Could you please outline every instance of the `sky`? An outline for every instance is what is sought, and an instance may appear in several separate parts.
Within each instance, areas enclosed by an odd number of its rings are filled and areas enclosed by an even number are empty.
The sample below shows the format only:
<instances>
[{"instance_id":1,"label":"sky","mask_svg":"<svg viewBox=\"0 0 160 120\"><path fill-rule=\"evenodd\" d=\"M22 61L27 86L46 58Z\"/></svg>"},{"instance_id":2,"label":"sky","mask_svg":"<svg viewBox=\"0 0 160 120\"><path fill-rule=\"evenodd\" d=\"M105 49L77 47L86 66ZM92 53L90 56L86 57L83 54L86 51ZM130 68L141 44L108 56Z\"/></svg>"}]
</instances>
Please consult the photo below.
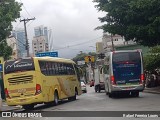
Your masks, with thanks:
<instances>
[{"instance_id":1,"label":"sky","mask_svg":"<svg viewBox=\"0 0 160 120\"><path fill-rule=\"evenodd\" d=\"M50 31L52 31L52 41L53 45L52 47L52 51L58 51L59 57L70 58L71 58L75 57L78 53L79 55L80 51L88 53L89 52L95 52L96 50L95 46L96 42L102 41L103 30L95 30L96 27L102 25L98 19L98 17L100 17L104 16L104 13L98 11L95 7L95 3L92 2L92 0L15 0L22 3L23 3L21 14L21 18L16 20L18 21L13 23L13 29L18 28L23 28L23 22L20 22L20 19L35 18L33 17L37 18L33 21L29 21L27 24L27 32L30 45L30 49L31 47L32 41L34 34L34 27L36 27L42 25L47 26ZM31 48L29 52L32 52Z\"/></svg>"}]
</instances>

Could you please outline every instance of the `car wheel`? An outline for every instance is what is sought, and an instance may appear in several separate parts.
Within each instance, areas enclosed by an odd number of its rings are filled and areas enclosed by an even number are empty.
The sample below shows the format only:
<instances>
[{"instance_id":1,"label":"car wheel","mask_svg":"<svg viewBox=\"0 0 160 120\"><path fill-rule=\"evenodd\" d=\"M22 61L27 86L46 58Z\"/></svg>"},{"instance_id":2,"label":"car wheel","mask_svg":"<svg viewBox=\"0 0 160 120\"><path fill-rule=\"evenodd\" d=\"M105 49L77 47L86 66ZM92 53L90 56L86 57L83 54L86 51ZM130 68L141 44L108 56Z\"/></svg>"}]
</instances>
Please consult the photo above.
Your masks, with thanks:
<instances>
[{"instance_id":1,"label":"car wheel","mask_svg":"<svg viewBox=\"0 0 160 120\"><path fill-rule=\"evenodd\" d=\"M101 90L100 86L98 86L98 87L98 91L100 94Z\"/></svg>"}]
</instances>

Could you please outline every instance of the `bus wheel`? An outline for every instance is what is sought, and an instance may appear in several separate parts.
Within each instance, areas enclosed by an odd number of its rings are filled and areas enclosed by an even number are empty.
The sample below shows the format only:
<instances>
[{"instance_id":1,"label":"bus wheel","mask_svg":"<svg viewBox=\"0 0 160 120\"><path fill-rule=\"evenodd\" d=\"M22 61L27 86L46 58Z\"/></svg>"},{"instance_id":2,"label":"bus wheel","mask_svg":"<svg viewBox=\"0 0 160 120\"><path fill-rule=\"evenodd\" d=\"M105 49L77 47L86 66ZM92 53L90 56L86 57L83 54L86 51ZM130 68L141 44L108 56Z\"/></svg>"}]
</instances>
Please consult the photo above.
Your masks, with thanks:
<instances>
[{"instance_id":1,"label":"bus wheel","mask_svg":"<svg viewBox=\"0 0 160 120\"><path fill-rule=\"evenodd\" d=\"M97 86L95 86L95 92L97 92Z\"/></svg>"},{"instance_id":2,"label":"bus wheel","mask_svg":"<svg viewBox=\"0 0 160 120\"><path fill-rule=\"evenodd\" d=\"M75 89L75 95L73 96L73 100L76 100L76 96L78 95L77 89Z\"/></svg>"},{"instance_id":3,"label":"bus wheel","mask_svg":"<svg viewBox=\"0 0 160 120\"><path fill-rule=\"evenodd\" d=\"M58 105L58 99L59 101L58 97L58 93L56 91L54 94L54 105Z\"/></svg>"},{"instance_id":4,"label":"bus wheel","mask_svg":"<svg viewBox=\"0 0 160 120\"><path fill-rule=\"evenodd\" d=\"M26 110L32 110L34 107L34 105L32 104L28 105L23 105L23 108Z\"/></svg>"},{"instance_id":5,"label":"bus wheel","mask_svg":"<svg viewBox=\"0 0 160 120\"><path fill-rule=\"evenodd\" d=\"M99 84L98 89L99 94L101 92L101 88Z\"/></svg>"}]
</instances>

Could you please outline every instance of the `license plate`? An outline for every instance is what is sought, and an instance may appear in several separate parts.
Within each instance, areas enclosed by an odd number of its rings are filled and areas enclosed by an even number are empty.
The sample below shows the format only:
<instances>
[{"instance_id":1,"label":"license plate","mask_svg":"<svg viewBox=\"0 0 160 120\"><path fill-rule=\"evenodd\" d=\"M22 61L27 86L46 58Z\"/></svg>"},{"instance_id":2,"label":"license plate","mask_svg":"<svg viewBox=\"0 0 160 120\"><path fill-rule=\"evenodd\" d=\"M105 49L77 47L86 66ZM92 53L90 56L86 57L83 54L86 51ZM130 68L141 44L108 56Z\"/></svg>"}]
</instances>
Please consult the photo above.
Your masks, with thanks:
<instances>
[{"instance_id":1,"label":"license plate","mask_svg":"<svg viewBox=\"0 0 160 120\"><path fill-rule=\"evenodd\" d=\"M20 102L25 102L27 100L25 99L20 99Z\"/></svg>"}]
</instances>

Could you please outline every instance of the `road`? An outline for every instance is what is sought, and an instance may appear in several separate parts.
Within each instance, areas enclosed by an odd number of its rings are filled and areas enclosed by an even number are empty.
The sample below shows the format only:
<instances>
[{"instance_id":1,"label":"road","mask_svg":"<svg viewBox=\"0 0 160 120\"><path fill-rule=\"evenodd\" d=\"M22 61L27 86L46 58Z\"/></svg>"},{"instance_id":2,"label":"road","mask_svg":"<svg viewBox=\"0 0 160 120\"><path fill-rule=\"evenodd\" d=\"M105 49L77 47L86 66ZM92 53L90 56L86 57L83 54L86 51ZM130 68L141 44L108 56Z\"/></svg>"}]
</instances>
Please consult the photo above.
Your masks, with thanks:
<instances>
[{"instance_id":1,"label":"road","mask_svg":"<svg viewBox=\"0 0 160 120\"><path fill-rule=\"evenodd\" d=\"M140 97L134 97L126 96L120 97L110 98L106 95L104 91L103 91L100 93L96 93L94 92L94 88L88 86L87 88L88 92L83 94L80 96L78 96L76 101L72 101L70 102L66 100L62 101L58 106L54 106L38 105L35 107L34 111L43 111L41 112L50 111L160 111L160 104L159 99L160 101L160 96L159 94L143 93L145 92L140 93ZM106 120L106 118L102 118L94 117L96 118L89 117L89 118L93 120L96 119ZM23 118L23 120L37 120L37 118ZM88 117L79 118L80 117L74 117L74 119L80 120L85 118L88 120L88 118ZM45 120L50 120L53 118L51 117L46 117L42 119ZM63 120L64 118L59 117L57 118L56 116L56 120ZM10 118L10 120L19 120L16 118ZM125 119L123 118L112 118L113 120L116 119ZM24 112L23 108L20 112ZM150 118L146 118L147 120L152 119ZM130 118L130 120L131 120L135 118ZM6 120L6 118L4 118L2 119ZM92 114L91 113L87 113L92 115ZM110 119L108 116L107 119ZM41 120L39 117L38 120ZM50 112L51 114L54 112ZM138 118L136 119L140 119L142 118ZM97 113L95 113L93 114L94 115ZM66 118L70 119L69 117Z\"/></svg>"}]
</instances>

